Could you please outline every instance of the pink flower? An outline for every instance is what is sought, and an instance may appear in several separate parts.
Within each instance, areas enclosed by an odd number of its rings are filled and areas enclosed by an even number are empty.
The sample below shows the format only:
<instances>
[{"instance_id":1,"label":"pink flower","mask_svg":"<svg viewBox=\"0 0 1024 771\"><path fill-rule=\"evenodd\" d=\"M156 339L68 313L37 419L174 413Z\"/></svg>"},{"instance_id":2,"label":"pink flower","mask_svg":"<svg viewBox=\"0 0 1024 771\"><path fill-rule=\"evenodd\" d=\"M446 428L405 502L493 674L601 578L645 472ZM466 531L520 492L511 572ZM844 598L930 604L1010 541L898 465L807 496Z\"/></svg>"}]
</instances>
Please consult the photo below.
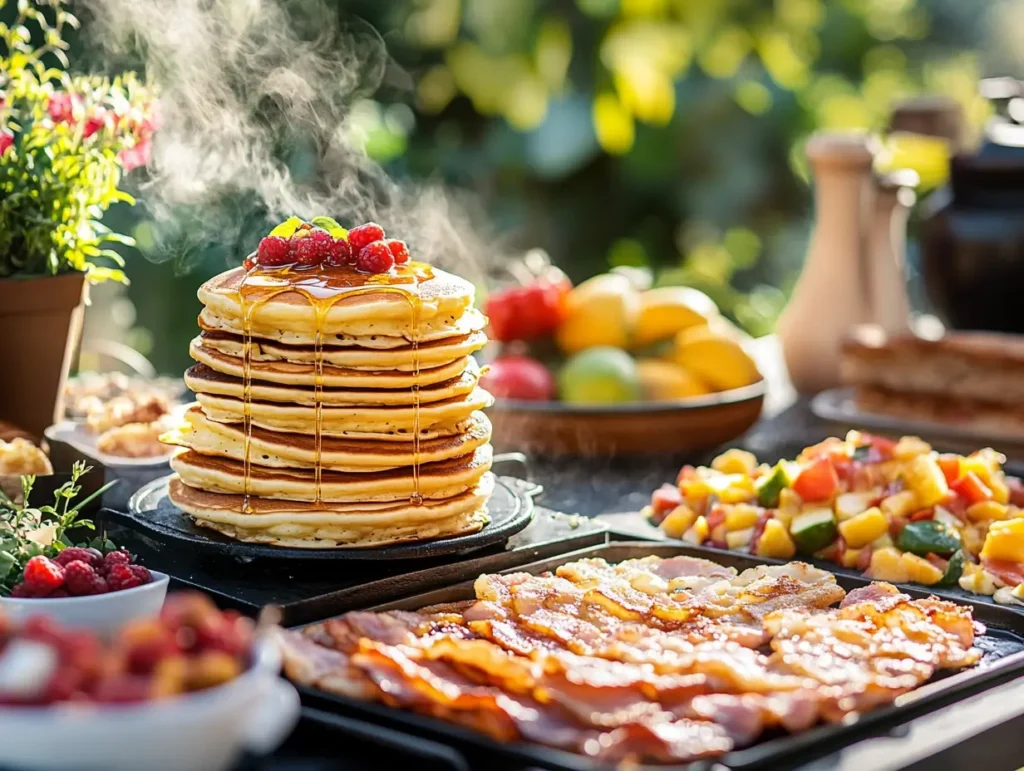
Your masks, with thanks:
<instances>
[{"instance_id":1,"label":"pink flower","mask_svg":"<svg viewBox=\"0 0 1024 771\"><path fill-rule=\"evenodd\" d=\"M58 92L53 94L49 100L47 109L52 120L57 123L64 122L71 122L73 119L73 110L75 102L70 94L63 92Z\"/></svg>"},{"instance_id":2,"label":"pink flower","mask_svg":"<svg viewBox=\"0 0 1024 771\"><path fill-rule=\"evenodd\" d=\"M97 111L86 120L83 130L83 137L88 138L106 126L108 122L108 114L101 109L97 109Z\"/></svg>"},{"instance_id":3,"label":"pink flower","mask_svg":"<svg viewBox=\"0 0 1024 771\"><path fill-rule=\"evenodd\" d=\"M137 143L134 147L123 150L119 153L119 158L126 173L130 172L136 168L148 165L151 159L152 153L152 146L150 138L146 138Z\"/></svg>"},{"instance_id":4,"label":"pink flower","mask_svg":"<svg viewBox=\"0 0 1024 771\"><path fill-rule=\"evenodd\" d=\"M14 135L9 129L4 129L0 131L0 156L5 155L8 150L14 145Z\"/></svg>"}]
</instances>

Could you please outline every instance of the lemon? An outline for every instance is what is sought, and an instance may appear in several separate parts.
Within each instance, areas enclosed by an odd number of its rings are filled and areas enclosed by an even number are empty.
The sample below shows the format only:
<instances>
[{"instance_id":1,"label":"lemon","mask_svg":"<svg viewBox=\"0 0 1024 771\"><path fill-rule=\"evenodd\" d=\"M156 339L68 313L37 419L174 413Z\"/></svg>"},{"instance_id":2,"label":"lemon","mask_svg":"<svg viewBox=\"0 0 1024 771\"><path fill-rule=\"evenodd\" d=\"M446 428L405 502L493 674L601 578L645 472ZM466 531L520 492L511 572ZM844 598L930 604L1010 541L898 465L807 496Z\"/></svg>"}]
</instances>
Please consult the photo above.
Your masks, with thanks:
<instances>
[{"instance_id":1,"label":"lemon","mask_svg":"<svg viewBox=\"0 0 1024 771\"><path fill-rule=\"evenodd\" d=\"M594 346L626 347L638 315L640 294L628 278L617 274L602 274L580 284L571 291L566 299L566 317L555 333L555 339L560 349L567 354L573 354Z\"/></svg>"},{"instance_id":2,"label":"lemon","mask_svg":"<svg viewBox=\"0 0 1024 771\"><path fill-rule=\"evenodd\" d=\"M641 395L639 375L636 363L629 354L618 348L599 346L589 348L571 357L563 366L558 375L559 394L562 401L574 404L613 404L637 401Z\"/></svg>"},{"instance_id":3,"label":"lemon","mask_svg":"<svg viewBox=\"0 0 1024 771\"><path fill-rule=\"evenodd\" d=\"M632 340L633 347L641 347L672 337L682 330L694 326L706 324L710 319L718 316L718 308L709 297L698 290L680 286L669 286L647 290L641 294L639 314Z\"/></svg>"},{"instance_id":4,"label":"lemon","mask_svg":"<svg viewBox=\"0 0 1024 771\"><path fill-rule=\"evenodd\" d=\"M637 364L640 385L645 399L652 401L666 401L698 396L711 393L710 388L683 368L672 362L653 359L641 359Z\"/></svg>"},{"instance_id":5,"label":"lemon","mask_svg":"<svg viewBox=\"0 0 1024 771\"><path fill-rule=\"evenodd\" d=\"M698 326L682 330L676 337L672 360L718 392L749 385L758 381L761 377L756 365L738 341L706 326Z\"/></svg>"}]
</instances>

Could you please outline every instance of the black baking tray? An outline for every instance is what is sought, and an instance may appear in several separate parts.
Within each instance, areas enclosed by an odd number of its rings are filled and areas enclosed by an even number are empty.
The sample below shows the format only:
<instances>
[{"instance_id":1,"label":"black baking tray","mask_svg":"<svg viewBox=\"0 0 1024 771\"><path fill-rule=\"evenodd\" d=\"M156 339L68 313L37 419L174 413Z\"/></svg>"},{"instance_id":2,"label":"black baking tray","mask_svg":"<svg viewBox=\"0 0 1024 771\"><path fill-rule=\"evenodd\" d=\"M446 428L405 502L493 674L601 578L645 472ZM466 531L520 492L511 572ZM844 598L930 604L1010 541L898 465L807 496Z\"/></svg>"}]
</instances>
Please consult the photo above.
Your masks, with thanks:
<instances>
[{"instance_id":1,"label":"black baking tray","mask_svg":"<svg viewBox=\"0 0 1024 771\"><path fill-rule=\"evenodd\" d=\"M635 766L639 769L685 769L689 771L708 771L719 768L751 770L788 768L808 762L869 737L888 734L899 735L909 721L1024 674L1024 616L997 606L967 601L973 607L974 619L986 625L987 633L977 638L976 644L985 654L978 667L937 677L910 693L897 698L893 705L874 710L849 723L820 726L798 735L774 736L713 760L699 761L681 766ZM615 768L578 754L526 742L499 743L479 733L429 717L377 703L353 699L307 687L299 687L304 703L443 743L460 751L472 767L485 767L497 771L534 767L562 771L592 771ZM666 557L684 555L708 558L707 552L681 545L649 542L615 543L578 551L513 569L517 572L541 573L577 559L598 557L614 562L652 555ZM473 596L471 580L449 586L371 606L363 610L414 610L431 605L469 599ZM751 555L725 552L715 555L715 562L741 570L770 562ZM848 591L871 583L868 579L837 574L837 582ZM907 587L906 593L915 598L927 597L930 593Z\"/></svg>"}]
</instances>

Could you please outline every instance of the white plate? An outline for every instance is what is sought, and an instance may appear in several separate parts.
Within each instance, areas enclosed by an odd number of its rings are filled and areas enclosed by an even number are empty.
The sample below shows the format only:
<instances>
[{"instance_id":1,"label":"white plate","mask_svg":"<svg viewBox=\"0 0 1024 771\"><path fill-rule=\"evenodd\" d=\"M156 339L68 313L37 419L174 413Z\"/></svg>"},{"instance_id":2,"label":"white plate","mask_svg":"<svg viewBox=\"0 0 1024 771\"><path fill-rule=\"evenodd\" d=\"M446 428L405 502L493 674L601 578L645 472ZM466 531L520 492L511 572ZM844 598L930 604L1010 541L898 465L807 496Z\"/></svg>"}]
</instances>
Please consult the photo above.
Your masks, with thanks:
<instances>
[{"instance_id":1,"label":"white plate","mask_svg":"<svg viewBox=\"0 0 1024 771\"><path fill-rule=\"evenodd\" d=\"M98 451L96 443L99 436L89 431L84 423L66 420L46 428L44 432L47 439L66 443L85 455L109 468L128 467L141 468L165 465L178 449L173 447L168 447L167 452L161 455L137 458L111 455ZM170 415L174 422L180 421L184 413L190 405L177 405L171 409Z\"/></svg>"},{"instance_id":2,"label":"white plate","mask_svg":"<svg viewBox=\"0 0 1024 771\"><path fill-rule=\"evenodd\" d=\"M1024 436L1018 433L982 432L967 426L929 421L906 420L882 414L863 411L856 405L853 388L837 388L821 392L812 399L810 406L812 412L816 417L833 422L847 424L855 427L909 435L967 441L983 447L994 441L1001 445L1008 444L1018 446L1024 445Z\"/></svg>"}]
</instances>

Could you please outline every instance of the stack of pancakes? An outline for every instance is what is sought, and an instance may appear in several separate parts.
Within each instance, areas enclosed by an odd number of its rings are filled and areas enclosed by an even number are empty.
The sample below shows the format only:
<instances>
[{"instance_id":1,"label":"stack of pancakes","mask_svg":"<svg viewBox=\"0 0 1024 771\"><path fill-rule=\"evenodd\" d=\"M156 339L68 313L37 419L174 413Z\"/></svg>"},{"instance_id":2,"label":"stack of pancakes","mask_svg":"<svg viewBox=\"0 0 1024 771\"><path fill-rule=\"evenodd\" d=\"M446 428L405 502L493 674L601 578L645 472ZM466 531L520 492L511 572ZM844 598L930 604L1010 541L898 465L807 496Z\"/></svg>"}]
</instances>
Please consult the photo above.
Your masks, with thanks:
<instances>
[{"instance_id":1,"label":"stack of pancakes","mask_svg":"<svg viewBox=\"0 0 1024 771\"><path fill-rule=\"evenodd\" d=\"M201 332L189 349L197 363L185 375L197 398L178 431L166 440L187 448L172 459L171 501L198 523L240 540L296 547L368 547L477 532L487 521L485 503L492 488L490 426L482 411L492 400L477 384L481 372L470 354L485 345L485 317L472 307L474 290L471 283L439 270L426 271L412 290L369 286L358 291L278 282L275 291L254 294L243 287L246 272L238 268L211 279L199 289Z\"/></svg>"}]
</instances>

